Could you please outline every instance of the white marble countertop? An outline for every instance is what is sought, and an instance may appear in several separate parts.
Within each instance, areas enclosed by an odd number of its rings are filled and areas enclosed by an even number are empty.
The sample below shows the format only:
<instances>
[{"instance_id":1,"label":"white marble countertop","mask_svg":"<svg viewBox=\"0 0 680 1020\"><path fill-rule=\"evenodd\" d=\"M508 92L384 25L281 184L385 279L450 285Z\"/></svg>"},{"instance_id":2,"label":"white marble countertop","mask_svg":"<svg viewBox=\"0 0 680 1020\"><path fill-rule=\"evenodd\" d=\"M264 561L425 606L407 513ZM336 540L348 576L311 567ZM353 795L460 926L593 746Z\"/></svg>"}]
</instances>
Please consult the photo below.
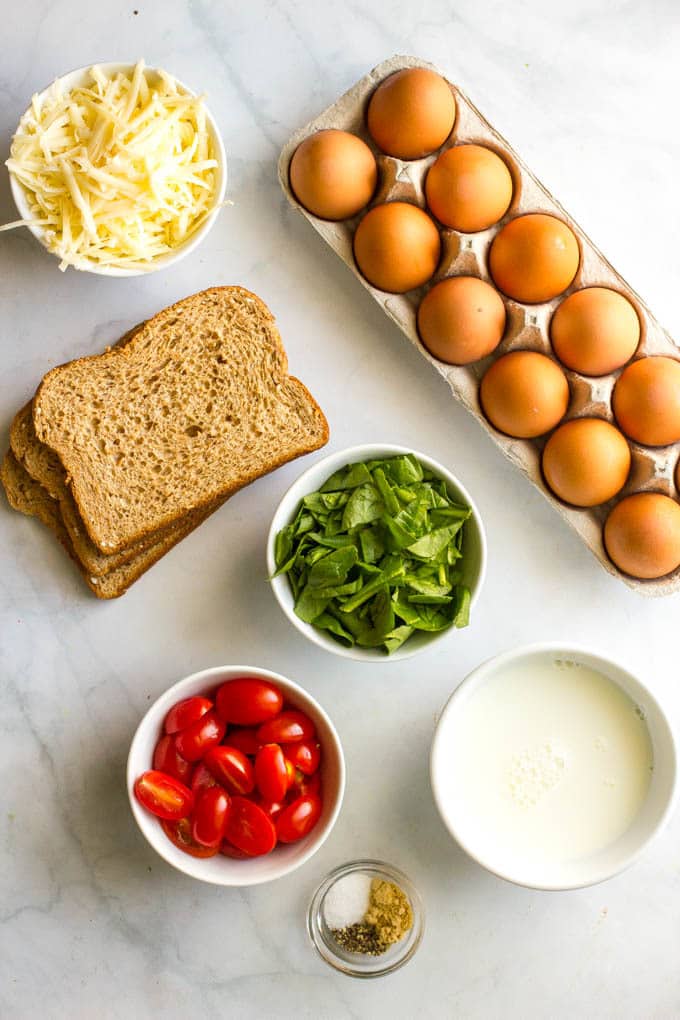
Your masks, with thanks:
<instances>
[{"instance_id":1,"label":"white marble countertop","mask_svg":"<svg viewBox=\"0 0 680 1020\"><path fill-rule=\"evenodd\" d=\"M0 152L5 159L12 131L31 94L62 71L94 61L145 58L207 93L229 151L231 206L196 255L158 276L121 281L60 272L25 231L0 235L1 345L0 430L5 440L11 418L50 365L96 350L169 302L211 284L242 283L263 296L278 318L293 369L317 395L332 425L331 449L382 437L427 451L459 474L476 497L488 528L490 563L487 582L471 627L416 661L367 667L331 657L304 640L284 619L266 583L262 549L273 507L303 465L291 464L239 494L117 602L96 603L53 540L35 523L1 507L0 623L2 812L0 830L0 1015L9 1018L310 1018L618 1018L669 1020L680 1016L680 816L631 871L599 887L566 894L537 894L495 880L458 851L440 822L428 788L427 759L435 716L451 689L482 659L518 643L551 638L582 643L623 660L680 716L677 645L679 597L646 601L609 576L546 503L515 471L311 228L285 204L276 180L276 154L287 136L387 55L409 52L438 63L510 141L675 335L680 337L677 95L680 91L680 15L671 1L551 4L429 0L386 4L140 0L111 4L25 0L4 23L0 88ZM293 876L250 892L202 886L169 869L147 846L131 819L124 787L124 763L131 735L146 705L174 680L201 667L245 661L282 671L308 687L331 712L345 745L349 774L345 804L336 829L319 854ZM383 857L406 869L423 894L427 911L426 939L412 963L388 979L358 983L329 970L308 944L303 919L312 888L331 866L362 855ZM0 173L0 221L14 218L5 172Z\"/></svg>"}]
</instances>

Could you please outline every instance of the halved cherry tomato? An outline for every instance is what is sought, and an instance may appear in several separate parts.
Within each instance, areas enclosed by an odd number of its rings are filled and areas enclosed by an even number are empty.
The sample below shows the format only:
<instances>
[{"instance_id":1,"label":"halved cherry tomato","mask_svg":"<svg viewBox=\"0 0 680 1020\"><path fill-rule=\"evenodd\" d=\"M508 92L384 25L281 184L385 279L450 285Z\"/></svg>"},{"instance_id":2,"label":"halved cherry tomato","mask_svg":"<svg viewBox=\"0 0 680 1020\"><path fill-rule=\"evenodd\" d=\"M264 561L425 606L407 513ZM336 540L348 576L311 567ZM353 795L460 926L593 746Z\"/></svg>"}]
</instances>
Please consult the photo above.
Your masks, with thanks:
<instances>
[{"instance_id":1,"label":"halved cherry tomato","mask_svg":"<svg viewBox=\"0 0 680 1020\"><path fill-rule=\"evenodd\" d=\"M219 718L214 710L210 710L177 734L175 738L177 750L186 760L193 762L201 759L210 748L218 744L222 739L225 733L226 727L225 723Z\"/></svg>"},{"instance_id":2,"label":"halved cherry tomato","mask_svg":"<svg viewBox=\"0 0 680 1020\"><path fill-rule=\"evenodd\" d=\"M228 745L234 747L249 756L255 756L260 747L262 746L256 735L256 729L253 727L230 730Z\"/></svg>"},{"instance_id":3,"label":"halved cherry tomato","mask_svg":"<svg viewBox=\"0 0 680 1020\"><path fill-rule=\"evenodd\" d=\"M257 725L277 715L283 707L283 696L276 686L265 680L252 677L240 677L227 681L218 688L216 698L217 710L220 716L225 722L247 726Z\"/></svg>"},{"instance_id":4,"label":"halved cherry tomato","mask_svg":"<svg viewBox=\"0 0 680 1020\"><path fill-rule=\"evenodd\" d=\"M291 843L301 839L311 831L320 817L322 806L320 798L314 794L300 797L295 800L283 810L276 820L276 834L279 841L285 843Z\"/></svg>"},{"instance_id":5,"label":"halved cherry tomato","mask_svg":"<svg viewBox=\"0 0 680 1020\"><path fill-rule=\"evenodd\" d=\"M158 742L154 751L153 760L153 768L175 778L188 785L191 783L192 765L177 752L174 737L169 735L164 735Z\"/></svg>"},{"instance_id":6,"label":"halved cherry tomato","mask_svg":"<svg viewBox=\"0 0 680 1020\"><path fill-rule=\"evenodd\" d=\"M192 856L200 858L207 858L217 855L218 847L209 847L196 843L193 839L191 832L191 822L187 817L174 821L161 820L161 824L164 831L173 844L183 851Z\"/></svg>"},{"instance_id":7,"label":"halved cherry tomato","mask_svg":"<svg viewBox=\"0 0 680 1020\"><path fill-rule=\"evenodd\" d=\"M311 795L321 796L321 776L319 771L315 772L312 776L306 776L298 769L296 769L292 787L293 793L295 797Z\"/></svg>"},{"instance_id":8,"label":"halved cherry tomato","mask_svg":"<svg viewBox=\"0 0 680 1020\"><path fill-rule=\"evenodd\" d=\"M255 760L255 776L258 789L264 799L271 801L280 801L284 799L290 784L290 779L285 756L280 746L274 742L263 746L257 753Z\"/></svg>"},{"instance_id":9,"label":"halved cherry tomato","mask_svg":"<svg viewBox=\"0 0 680 1020\"><path fill-rule=\"evenodd\" d=\"M212 748L207 752L203 760L204 765L223 786L231 793L244 795L252 792L255 785L255 775L252 763L241 751L229 745L221 745Z\"/></svg>"},{"instance_id":10,"label":"halved cherry tomato","mask_svg":"<svg viewBox=\"0 0 680 1020\"><path fill-rule=\"evenodd\" d=\"M240 796L236 796L232 799L225 832L225 838L234 846L251 856L259 856L270 852L276 846L276 831L272 821L265 811L251 800Z\"/></svg>"},{"instance_id":11,"label":"halved cherry tomato","mask_svg":"<svg viewBox=\"0 0 680 1020\"><path fill-rule=\"evenodd\" d=\"M190 814L193 807L194 796L192 792L188 787L178 780L157 770L149 770L141 775L134 784L134 792L140 803L149 811L160 818L168 820L178 820Z\"/></svg>"},{"instance_id":12,"label":"halved cherry tomato","mask_svg":"<svg viewBox=\"0 0 680 1020\"><path fill-rule=\"evenodd\" d=\"M312 720L302 712L295 710L287 710L260 726L257 731L257 737L263 743L289 743L312 739L315 734L315 728Z\"/></svg>"},{"instance_id":13,"label":"halved cherry tomato","mask_svg":"<svg viewBox=\"0 0 680 1020\"><path fill-rule=\"evenodd\" d=\"M174 705L167 714L164 723L164 729L167 734L173 734L185 728L199 719L214 707L212 701L204 697L196 696L182 700Z\"/></svg>"},{"instance_id":14,"label":"halved cherry tomato","mask_svg":"<svg viewBox=\"0 0 680 1020\"><path fill-rule=\"evenodd\" d=\"M218 785L216 780L213 775L201 761L195 768L191 782L191 788L195 796L207 789L214 786Z\"/></svg>"},{"instance_id":15,"label":"halved cherry tomato","mask_svg":"<svg viewBox=\"0 0 680 1020\"><path fill-rule=\"evenodd\" d=\"M230 858L241 860L249 859L252 855L246 853L224 840L219 849L219 853Z\"/></svg>"},{"instance_id":16,"label":"halved cherry tomato","mask_svg":"<svg viewBox=\"0 0 680 1020\"><path fill-rule=\"evenodd\" d=\"M270 801L260 797L255 801L273 821L286 806L284 800L280 801Z\"/></svg>"},{"instance_id":17,"label":"halved cherry tomato","mask_svg":"<svg viewBox=\"0 0 680 1020\"><path fill-rule=\"evenodd\" d=\"M203 790L197 797L194 809L192 827L192 837L198 843L205 846L219 848L223 838L227 822L230 804L230 798L224 789L217 785Z\"/></svg>"},{"instance_id":18,"label":"halved cherry tomato","mask_svg":"<svg viewBox=\"0 0 680 1020\"><path fill-rule=\"evenodd\" d=\"M302 740L298 742L290 744L284 744L282 748L285 756L302 772L306 775L312 775L318 768L321 756L320 746L316 741Z\"/></svg>"}]
</instances>

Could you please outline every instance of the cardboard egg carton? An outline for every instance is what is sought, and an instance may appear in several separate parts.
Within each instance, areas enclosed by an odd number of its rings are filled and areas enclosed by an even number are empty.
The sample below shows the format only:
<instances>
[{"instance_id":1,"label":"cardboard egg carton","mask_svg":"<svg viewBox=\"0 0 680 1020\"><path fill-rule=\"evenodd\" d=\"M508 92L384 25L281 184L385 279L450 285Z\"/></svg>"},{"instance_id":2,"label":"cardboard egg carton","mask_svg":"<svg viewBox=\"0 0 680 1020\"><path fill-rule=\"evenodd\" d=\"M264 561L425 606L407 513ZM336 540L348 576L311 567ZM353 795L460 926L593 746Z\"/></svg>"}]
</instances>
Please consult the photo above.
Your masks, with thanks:
<instances>
[{"instance_id":1,"label":"cardboard egg carton","mask_svg":"<svg viewBox=\"0 0 680 1020\"><path fill-rule=\"evenodd\" d=\"M350 268L425 359L446 379L454 395L475 417L511 461L527 476L558 512L575 529L606 570L643 595L661 596L680 590L680 568L660 580L637 580L621 573L608 558L603 544L602 525L613 505L629 493L652 490L676 497L674 473L680 452L680 444L659 448L644 447L629 440L633 464L626 486L613 500L594 508L580 509L567 505L552 494L543 481L540 462L547 435L530 441L509 437L494 429L482 412L478 395L479 381L493 360L512 350L527 349L542 352L558 362L569 382L571 397L565 420L593 415L613 422L612 391L620 371L597 378L584 376L567 369L554 356L549 338L549 322L554 311L569 293L590 286L605 286L621 292L634 306L641 322L641 340L636 356L658 354L677 356L677 347L633 289L619 275L581 229L457 86L450 84L458 106L453 132L438 152L416 161L404 161L381 154L366 130L365 113L368 101L378 84L395 71L416 66L435 67L414 57L395 56L377 66L326 110L294 134L284 146L279 161L279 179L287 197ZM427 171L441 152L454 144L475 142L493 149L504 159L513 176L514 196L505 217L488 229L471 235L440 226L442 254L437 274L425 286L404 294L389 294L370 285L356 268L352 248L353 233L365 210L353 219L331 223L313 216L298 203L290 187L288 168L295 149L308 136L323 128L338 128L361 136L376 155L380 177L371 205L394 200L408 201L425 209L424 184ZM504 297L508 322L502 343L489 357L468 366L452 366L434 359L419 340L416 324L417 307L427 290L442 278L460 275L477 276L493 285L487 266L488 251L495 235L507 221L527 212L551 213L568 223L578 238L582 260L571 287L553 301L529 306Z\"/></svg>"}]
</instances>

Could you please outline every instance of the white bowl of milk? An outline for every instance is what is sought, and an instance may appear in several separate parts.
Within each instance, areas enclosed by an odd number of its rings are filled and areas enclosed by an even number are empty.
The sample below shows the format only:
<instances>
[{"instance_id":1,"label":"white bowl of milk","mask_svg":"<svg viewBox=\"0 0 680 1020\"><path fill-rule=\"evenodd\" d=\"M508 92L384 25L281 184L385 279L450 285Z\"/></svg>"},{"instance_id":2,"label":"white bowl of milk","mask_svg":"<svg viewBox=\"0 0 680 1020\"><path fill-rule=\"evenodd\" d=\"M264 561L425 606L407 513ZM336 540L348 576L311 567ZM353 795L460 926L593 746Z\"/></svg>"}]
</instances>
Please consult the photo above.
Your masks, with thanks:
<instances>
[{"instance_id":1,"label":"white bowl of milk","mask_svg":"<svg viewBox=\"0 0 680 1020\"><path fill-rule=\"evenodd\" d=\"M672 810L677 788L677 750L669 720L649 690L625 668L587 650L555 644L535 644L504 653L479 666L462 682L443 709L435 732L430 763L432 788L440 815L453 837L472 858L495 875L521 885L544 890L573 889L606 880L629 866L666 822Z\"/></svg>"}]
</instances>

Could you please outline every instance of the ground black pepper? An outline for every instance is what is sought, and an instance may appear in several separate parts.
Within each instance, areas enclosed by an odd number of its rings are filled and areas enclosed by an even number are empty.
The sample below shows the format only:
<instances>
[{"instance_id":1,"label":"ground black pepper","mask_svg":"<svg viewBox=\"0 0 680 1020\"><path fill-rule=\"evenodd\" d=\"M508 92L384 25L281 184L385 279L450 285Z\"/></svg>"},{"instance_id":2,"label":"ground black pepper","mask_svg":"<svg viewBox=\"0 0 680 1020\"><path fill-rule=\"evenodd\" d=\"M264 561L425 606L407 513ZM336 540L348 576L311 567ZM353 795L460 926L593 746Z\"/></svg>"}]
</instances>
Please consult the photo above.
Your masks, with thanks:
<instances>
[{"instance_id":1,"label":"ground black pepper","mask_svg":"<svg viewBox=\"0 0 680 1020\"><path fill-rule=\"evenodd\" d=\"M332 929L331 933L338 944L350 952L374 956L378 956L384 953L390 946L386 943L381 941L374 925L359 922L337 929Z\"/></svg>"}]
</instances>

